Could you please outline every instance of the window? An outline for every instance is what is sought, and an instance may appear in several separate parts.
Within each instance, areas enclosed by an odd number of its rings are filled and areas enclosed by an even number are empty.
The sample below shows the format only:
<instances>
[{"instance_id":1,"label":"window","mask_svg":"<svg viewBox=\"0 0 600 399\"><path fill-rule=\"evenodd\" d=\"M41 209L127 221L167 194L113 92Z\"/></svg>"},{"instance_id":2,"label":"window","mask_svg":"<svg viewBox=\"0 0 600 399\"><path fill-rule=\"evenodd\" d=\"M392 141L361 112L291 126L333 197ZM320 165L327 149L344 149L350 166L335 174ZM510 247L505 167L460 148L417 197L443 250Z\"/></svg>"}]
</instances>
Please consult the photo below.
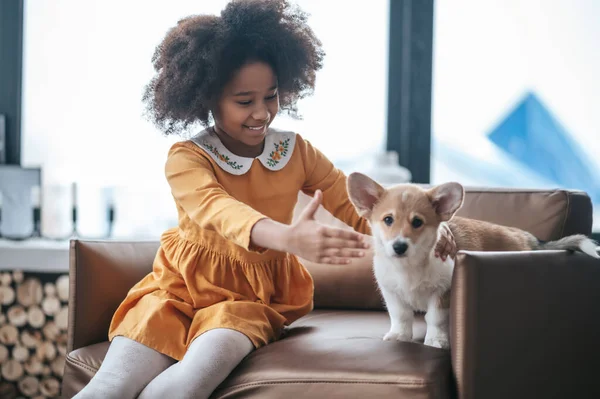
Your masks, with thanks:
<instances>
[{"instance_id":1,"label":"window","mask_svg":"<svg viewBox=\"0 0 600 399\"><path fill-rule=\"evenodd\" d=\"M565 0L549 2L508 0L439 0L435 4L432 130L432 183L457 179L471 185L542 188L560 187L585 190L590 196L595 206L594 231L600 231L600 164L596 155L600 152L600 113L596 110L600 100L600 80L596 77L600 66L600 56L596 38L600 36L600 27L597 22L600 15L600 3L586 0Z\"/></svg>"},{"instance_id":2,"label":"window","mask_svg":"<svg viewBox=\"0 0 600 399\"><path fill-rule=\"evenodd\" d=\"M64 194L71 183L77 183L80 212L80 233L84 236L102 235L105 230L101 196L111 197L116 207L114 237L156 237L166 228L177 224L175 210L163 170L167 149L176 139L166 138L142 117L143 107L141 100L143 88L153 74L151 59L154 49L169 28L180 18L191 14L218 13L228 1L222 0L153 2L112 0L99 2L65 0L48 2L31 0L25 3L24 32L22 129L22 166L42 166L44 185ZM281 116L273 125L277 127L293 129L308 138L335 162L383 148L385 138L388 34L388 0L344 3L302 0L295 2L311 15L310 24L323 43L326 53L325 66L318 76L315 94L298 105L304 120L298 121Z\"/></svg>"}]
</instances>

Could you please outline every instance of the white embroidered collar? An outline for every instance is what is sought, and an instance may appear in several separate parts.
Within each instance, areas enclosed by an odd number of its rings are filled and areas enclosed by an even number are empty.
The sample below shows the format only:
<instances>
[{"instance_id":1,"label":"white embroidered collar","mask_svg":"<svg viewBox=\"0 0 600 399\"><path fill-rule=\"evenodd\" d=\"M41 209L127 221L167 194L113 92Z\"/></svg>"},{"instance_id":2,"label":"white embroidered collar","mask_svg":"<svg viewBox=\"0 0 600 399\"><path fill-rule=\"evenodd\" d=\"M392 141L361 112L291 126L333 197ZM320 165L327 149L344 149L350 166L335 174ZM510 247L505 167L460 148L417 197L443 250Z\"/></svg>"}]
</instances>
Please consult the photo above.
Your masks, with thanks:
<instances>
[{"instance_id":1,"label":"white embroidered collar","mask_svg":"<svg viewBox=\"0 0 600 399\"><path fill-rule=\"evenodd\" d=\"M191 141L206 152L224 170L235 175L244 175L251 167L254 159L258 159L267 169L274 171L281 170L289 161L294 150L296 135L292 132L281 131L276 129L269 128L265 137L265 143L263 152L256 158L241 157L230 152L222 143L218 137L211 128L204 130L195 136L191 138Z\"/></svg>"}]
</instances>

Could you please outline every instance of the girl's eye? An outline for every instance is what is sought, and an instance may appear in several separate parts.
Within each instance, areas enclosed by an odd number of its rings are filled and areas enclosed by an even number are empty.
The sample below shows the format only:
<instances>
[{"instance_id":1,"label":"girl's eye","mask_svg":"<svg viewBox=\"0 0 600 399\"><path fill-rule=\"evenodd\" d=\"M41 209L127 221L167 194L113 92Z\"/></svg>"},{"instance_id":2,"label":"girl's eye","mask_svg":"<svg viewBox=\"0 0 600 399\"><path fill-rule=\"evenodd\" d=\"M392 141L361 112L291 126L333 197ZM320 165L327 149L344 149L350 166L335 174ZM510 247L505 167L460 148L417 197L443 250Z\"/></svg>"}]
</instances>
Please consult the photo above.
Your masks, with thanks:
<instances>
[{"instance_id":1,"label":"girl's eye","mask_svg":"<svg viewBox=\"0 0 600 399\"><path fill-rule=\"evenodd\" d=\"M384 223L388 226L390 226L392 225L394 221L393 217L389 216L387 216L383 219Z\"/></svg>"},{"instance_id":2,"label":"girl's eye","mask_svg":"<svg viewBox=\"0 0 600 399\"><path fill-rule=\"evenodd\" d=\"M423 221L423 220L417 217L414 217L412 220L411 224L413 227L414 228L418 228L422 226L424 222Z\"/></svg>"},{"instance_id":3,"label":"girl's eye","mask_svg":"<svg viewBox=\"0 0 600 399\"><path fill-rule=\"evenodd\" d=\"M276 99L277 97L277 93L274 94L274 95L266 97L265 99L269 101L272 100Z\"/></svg>"},{"instance_id":4,"label":"girl's eye","mask_svg":"<svg viewBox=\"0 0 600 399\"><path fill-rule=\"evenodd\" d=\"M247 101L238 101L238 104L243 105L247 105L251 104L251 101L249 100Z\"/></svg>"}]
</instances>

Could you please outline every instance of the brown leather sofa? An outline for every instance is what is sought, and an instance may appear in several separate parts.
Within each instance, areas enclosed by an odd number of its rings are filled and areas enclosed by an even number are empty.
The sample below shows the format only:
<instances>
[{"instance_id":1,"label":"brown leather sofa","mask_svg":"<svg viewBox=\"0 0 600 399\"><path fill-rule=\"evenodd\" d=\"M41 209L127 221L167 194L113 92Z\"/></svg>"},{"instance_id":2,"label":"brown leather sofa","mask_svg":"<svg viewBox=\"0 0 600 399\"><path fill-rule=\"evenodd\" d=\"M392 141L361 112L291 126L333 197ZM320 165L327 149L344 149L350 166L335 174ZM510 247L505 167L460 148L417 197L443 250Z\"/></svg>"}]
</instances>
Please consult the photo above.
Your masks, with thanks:
<instances>
[{"instance_id":1,"label":"brown leather sofa","mask_svg":"<svg viewBox=\"0 0 600 399\"><path fill-rule=\"evenodd\" d=\"M600 262L583 254L555 251L526 253L459 253L452 288L451 311L451 351L424 346L420 343L385 342L381 338L390 326L375 285L368 260L349 266L328 266L306 263L315 280L315 311L291 325L285 339L251 353L214 394L214 398L497 398L600 398ZM158 242L109 242L74 240L71 244L71 280L68 352L62 390L64 398L70 398L84 386L99 367L108 347L107 330L113 312L130 287L150 270ZM592 218L591 201L584 193L571 191L520 191L469 188L461 215L524 228L545 241L576 233L590 234ZM415 335L422 341L426 327L421 316L415 326ZM322 210L318 216L328 222L336 222Z\"/></svg>"}]
</instances>

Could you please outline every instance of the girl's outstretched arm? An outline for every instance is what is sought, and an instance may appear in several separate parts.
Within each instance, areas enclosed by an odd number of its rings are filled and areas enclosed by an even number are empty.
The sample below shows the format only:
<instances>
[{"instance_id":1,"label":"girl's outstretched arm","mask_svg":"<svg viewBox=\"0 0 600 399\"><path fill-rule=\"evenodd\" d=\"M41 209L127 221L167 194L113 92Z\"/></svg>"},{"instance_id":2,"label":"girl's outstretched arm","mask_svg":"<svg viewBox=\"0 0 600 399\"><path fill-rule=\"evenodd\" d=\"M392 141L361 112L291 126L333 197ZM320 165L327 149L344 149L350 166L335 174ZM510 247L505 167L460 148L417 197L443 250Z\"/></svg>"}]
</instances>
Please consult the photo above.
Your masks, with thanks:
<instances>
[{"instance_id":1,"label":"girl's outstretched arm","mask_svg":"<svg viewBox=\"0 0 600 399\"><path fill-rule=\"evenodd\" d=\"M166 177L174 197L190 219L203 228L217 232L225 238L248 250L259 251L270 249L291 253L308 260L318 261L322 263L345 264L352 258L364 256L365 240L362 235L352 231L348 231L322 225L314 219L314 214L321 203L323 197L321 192L316 193L314 198L298 220L290 226L276 222L259 212L229 195L217 180L209 161L200 156L192 149L180 144L173 147L169 154L165 168Z\"/></svg>"}]
</instances>

